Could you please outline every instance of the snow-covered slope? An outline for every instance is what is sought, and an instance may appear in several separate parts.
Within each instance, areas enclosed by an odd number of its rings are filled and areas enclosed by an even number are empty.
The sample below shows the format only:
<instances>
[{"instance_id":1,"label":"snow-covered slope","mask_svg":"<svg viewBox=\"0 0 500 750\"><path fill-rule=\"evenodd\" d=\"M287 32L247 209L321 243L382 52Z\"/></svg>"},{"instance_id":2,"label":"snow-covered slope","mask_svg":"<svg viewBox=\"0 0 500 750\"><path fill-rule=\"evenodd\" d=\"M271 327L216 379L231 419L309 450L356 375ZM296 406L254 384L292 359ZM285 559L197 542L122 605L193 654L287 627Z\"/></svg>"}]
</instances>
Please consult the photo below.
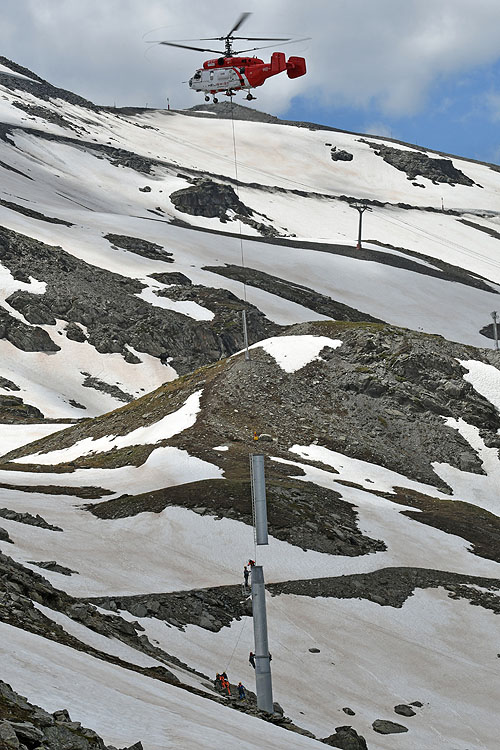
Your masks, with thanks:
<instances>
[{"instance_id":1,"label":"snow-covered slope","mask_svg":"<svg viewBox=\"0 0 500 750\"><path fill-rule=\"evenodd\" d=\"M246 121L244 108L235 110L237 181L228 107L210 113L98 109L1 58L0 77L0 453L0 609L2 680L49 712L61 707L116 746L142 741L145 750L168 747L313 747L346 724L366 738L368 750L493 749L499 733L496 621L500 609L499 398L500 359L491 347L490 311L497 309L500 276L496 250L500 235L500 169L379 138L292 124ZM242 566L251 557L265 567L275 697L294 724L257 713L253 693L241 704L233 694L240 679L253 691L251 608L241 585ZM258 450L266 455L270 545L254 548L247 455ZM221 670L229 672L233 697L219 695L211 679ZM356 249L358 214L351 205L360 200L372 209L363 216L363 249ZM251 360L244 359L240 313L247 308ZM378 719L404 725L397 738L374 730Z\"/></svg>"},{"instance_id":2,"label":"snow-covered slope","mask_svg":"<svg viewBox=\"0 0 500 750\"><path fill-rule=\"evenodd\" d=\"M278 326L316 319L379 319L479 346L489 343L479 331L490 323L489 313L497 307L500 172L497 167L456 158L446 159L423 150L377 138L275 123L235 121L239 184L234 183L235 168L230 119L188 112L103 110L42 82L0 74L0 112L1 226L60 249L57 266L68 265L68 256L80 261L69 265L74 280L70 286L60 273L48 273L47 264L15 260L21 237L3 235L14 249L14 257L0 257L5 281L1 307L19 324L42 327L56 351L39 354L40 343L19 343L19 336L4 334L2 375L22 389L18 395L50 417L82 417L82 406L93 416L196 365L233 352L241 343L237 311L245 298ZM201 176L231 190L236 185L241 204L220 201L211 217L198 208L186 214L190 191L201 191L201 203L207 187L192 184ZM111 306L123 305L122 319L106 320L113 333L105 341L95 330L109 313L101 299L86 297L83 276L95 278L95 295L108 286ZM364 250L355 250L358 215L350 203L364 200L374 210L364 214ZM174 343L180 329L200 350L185 363ZM144 320L161 335L147 340L129 321ZM223 321L214 318L214 304L233 304ZM188 198L180 201L169 196L187 188ZM332 301L354 308L348 313L332 306ZM227 327L232 327L238 341L227 339ZM243 234L249 237L239 246L240 217ZM223 297L215 290L227 290L236 297ZM180 272L183 280L160 275ZM352 160L331 160L340 152ZM262 339L262 325L250 334ZM69 294L73 304L60 303Z\"/></svg>"}]
</instances>

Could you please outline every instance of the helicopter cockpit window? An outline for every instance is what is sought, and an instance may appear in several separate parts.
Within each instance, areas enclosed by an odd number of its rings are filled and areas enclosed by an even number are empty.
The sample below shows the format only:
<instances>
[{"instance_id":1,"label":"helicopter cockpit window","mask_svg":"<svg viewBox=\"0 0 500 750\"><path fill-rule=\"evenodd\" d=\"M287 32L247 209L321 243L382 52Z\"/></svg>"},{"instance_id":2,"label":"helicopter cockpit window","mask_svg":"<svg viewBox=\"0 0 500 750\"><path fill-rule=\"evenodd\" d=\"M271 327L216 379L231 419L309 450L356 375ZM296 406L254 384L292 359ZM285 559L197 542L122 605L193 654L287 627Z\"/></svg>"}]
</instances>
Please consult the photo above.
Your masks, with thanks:
<instances>
[{"instance_id":1,"label":"helicopter cockpit window","mask_svg":"<svg viewBox=\"0 0 500 750\"><path fill-rule=\"evenodd\" d=\"M193 77L195 80L199 80L201 77L201 71L196 71Z\"/></svg>"},{"instance_id":2,"label":"helicopter cockpit window","mask_svg":"<svg viewBox=\"0 0 500 750\"><path fill-rule=\"evenodd\" d=\"M245 73L245 67L243 66L241 67L240 68L240 73L243 74Z\"/></svg>"},{"instance_id":3,"label":"helicopter cockpit window","mask_svg":"<svg viewBox=\"0 0 500 750\"><path fill-rule=\"evenodd\" d=\"M212 69L210 72L210 81L212 81L214 77L214 72Z\"/></svg>"}]
</instances>

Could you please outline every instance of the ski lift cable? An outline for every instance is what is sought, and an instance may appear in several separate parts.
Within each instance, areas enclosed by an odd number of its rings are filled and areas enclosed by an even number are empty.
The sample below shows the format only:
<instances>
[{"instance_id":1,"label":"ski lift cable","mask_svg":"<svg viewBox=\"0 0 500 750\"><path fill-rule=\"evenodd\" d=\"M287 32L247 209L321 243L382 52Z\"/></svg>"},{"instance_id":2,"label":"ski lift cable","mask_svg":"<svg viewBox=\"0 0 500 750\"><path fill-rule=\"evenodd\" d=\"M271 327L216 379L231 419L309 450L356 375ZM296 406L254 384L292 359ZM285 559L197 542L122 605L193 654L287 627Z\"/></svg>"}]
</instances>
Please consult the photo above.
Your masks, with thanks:
<instances>
[{"instance_id":1,"label":"ski lift cable","mask_svg":"<svg viewBox=\"0 0 500 750\"><path fill-rule=\"evenodd\" d=\"M448 247L453 247L466 255L483 261L489 265L495 267L500 267L500 264L496 263L487 257L451 240L447 241L440 237L420 229L402 220L398 220L394 218L390 219L379 214L383 220L389 223L394 222L398 222L402 224L408 224L409 231L413 231L428 237L441 244ZM257 169L246 164L244 169L260 174L279 179L286 183L318 192L327 199L335 200L339 200L339 196L334 194L326 195L321 187L302 182L296 179L277 174L261 168ZM170 139L189 146L205 154L210 153L217 156L220 161L230 161L219 153L196 145L181 138L169 135ZM241 222L240 224L240 234L241 232Z\"/></svg>"},{"instance_id":2,"label":"ski lift cable","mask_svg":"<svg viewBox=\"0 0 500 750\"><path fill-rule=\"evenodd\" d=\"M386 222L403 226L408 231L422 236L442 245L456 250L461 253L469 256L474 259L478 259L495 268L500 268L500 263L479 252L472 250L461 244L452 240L447 240L428 231L414 225L407 221L393 217L389 218L381 213L380 216Z\"/></svg>"}]
</instances>

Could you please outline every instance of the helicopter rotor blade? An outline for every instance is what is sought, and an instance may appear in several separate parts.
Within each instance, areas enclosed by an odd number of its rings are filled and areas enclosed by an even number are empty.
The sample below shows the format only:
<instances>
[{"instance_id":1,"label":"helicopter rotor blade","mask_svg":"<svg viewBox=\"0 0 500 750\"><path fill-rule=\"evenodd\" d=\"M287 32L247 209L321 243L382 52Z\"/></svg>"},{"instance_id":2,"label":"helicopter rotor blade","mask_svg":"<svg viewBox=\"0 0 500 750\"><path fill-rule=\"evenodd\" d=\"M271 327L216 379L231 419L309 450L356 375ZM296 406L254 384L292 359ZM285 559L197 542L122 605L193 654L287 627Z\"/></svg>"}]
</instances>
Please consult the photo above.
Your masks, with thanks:
<instances>
[{"instance_id":1,"label":"helicopter rotor blade","mask_svg":"<svg viewBox=\"0 0 500 750\"><path fill-rule=\"evenodd\" d=\"M243 12L240 17L236 23L226 36L226 37L230 37L246 20L251 14L250 12Z\"/></svg>"},{"instance_id":2,"label":"helicopter rotor blade","mask_svg":"<svg viewBox=\"0 0 500 750\"><path fill-rule=\"evenodd\" d=\"M215 50L208 48L203 48L197 47L181 44L165 41L160 41L156 42L150 42L155 43L161 45L169 46L203 52L211 52L215 53L219 55L224 55L224 52L219 50Z\"/></svg>"},{"instance_id":3,"label":"helicopter rotor blade","mask_svg":"<svg viewBox=\"0 0 500 750\"><path fill-rule=\"evenodd\" d=\"M234 50L233 55L236 55L247 52L252 51L271 48L276 45L264 45L266 46L261 46L235 51ZM304 38L296 39L283 43L283 46L287 44L297 43L310 40L312 37L308 37Z\"/></svg>"},{"instance_id":4,"label":"helicopter rotor blade","mask_svg":"<svg viewBox=\"0 0 500 750\"><path fill-rule=\"evenodd\" d=\"M233 37L233 39L245 40L252 41L287 41L291 39L290 37L286 38L262 37Z\"/></svg>"}]
</instances>

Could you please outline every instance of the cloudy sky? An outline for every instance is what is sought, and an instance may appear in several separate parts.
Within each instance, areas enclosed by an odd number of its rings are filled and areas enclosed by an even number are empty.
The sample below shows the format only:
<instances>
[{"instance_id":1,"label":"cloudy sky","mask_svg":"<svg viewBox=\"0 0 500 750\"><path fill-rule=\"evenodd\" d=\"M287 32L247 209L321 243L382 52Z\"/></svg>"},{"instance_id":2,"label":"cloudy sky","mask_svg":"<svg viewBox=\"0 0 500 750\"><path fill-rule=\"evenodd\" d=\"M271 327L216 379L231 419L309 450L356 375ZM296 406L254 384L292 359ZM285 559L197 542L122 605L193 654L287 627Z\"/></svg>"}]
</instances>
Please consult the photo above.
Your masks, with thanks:
<instances>
[{"instance_id":1,"label":"cloudy sky","mask_svg":"<svg viewBox=\"0 0 500 750\"><path fill-rule=\"evenodd\" d=\"M500 0L271 0L93 0L1 0L0 54L29 68L56 85L69 89L101 104L165 107L168 96L171 108L185 108L200 102L203 96L190 91L184 83L210 54L146 44L144 40L185 39L227 34L242 11L254 13L237 33L252 36L310 36L312 40L283 47L284 52L306 56L308 75L292 81L284 75L276 76L255 92L259 98L252 105L283 118L308 120L358 132L390 135L401 140L486 161L500 163ZM259 52L266 58L274 49Z\"/></svg>"}]
</instances>

